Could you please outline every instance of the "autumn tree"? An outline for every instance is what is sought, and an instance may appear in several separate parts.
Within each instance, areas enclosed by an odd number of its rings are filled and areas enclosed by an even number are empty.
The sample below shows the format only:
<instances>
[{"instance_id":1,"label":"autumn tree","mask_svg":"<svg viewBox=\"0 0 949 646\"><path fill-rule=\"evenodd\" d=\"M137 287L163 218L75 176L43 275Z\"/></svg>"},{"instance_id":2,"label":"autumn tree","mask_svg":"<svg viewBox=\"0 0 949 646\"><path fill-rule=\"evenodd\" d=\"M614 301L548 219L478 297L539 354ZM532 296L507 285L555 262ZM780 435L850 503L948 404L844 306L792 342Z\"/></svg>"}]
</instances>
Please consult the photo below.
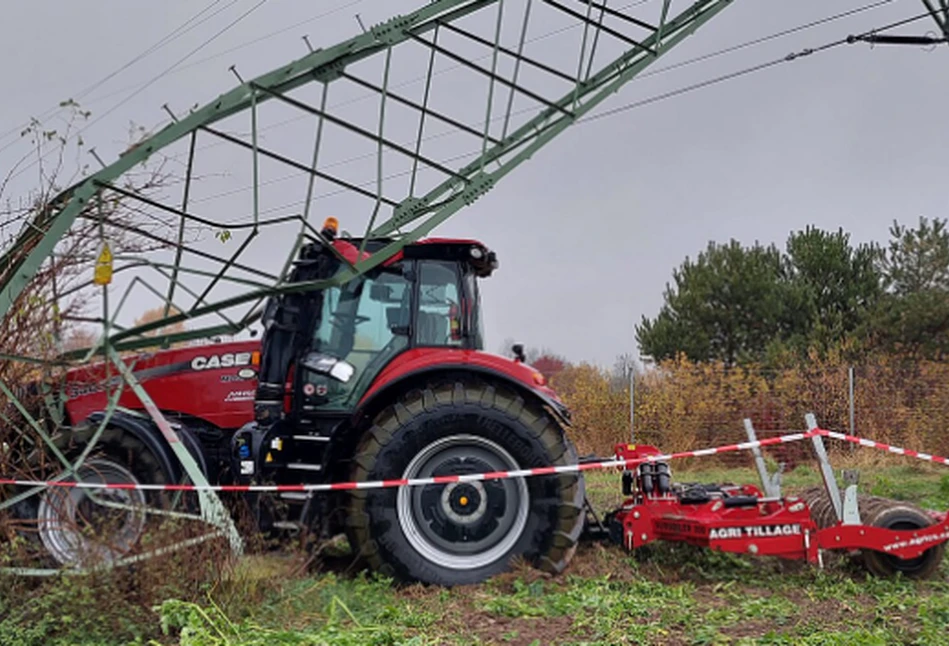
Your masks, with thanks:
<instances>
[{"instance_id":1,"label":"autumn tree","mask_svg":"<svg viewBox=\"0 0 949 646\"><path fill-rule=\"evenodd\" d=\"M882 295L882 275L877 264L881 254L878 245L866 244L852 246L849 235L839 228L835 233L813 227L790 234L786 246L786 277L793 307L788 313L790 343L803 354L816 349L821 355L858 334Z\"/></svg>"},{"instance_id":2,"label":"autumn tree","mask_svg":"<svg viewBox=\"0 0 949 646\"><path fill-rule=\"evenodd\" d=\"M546 351L529 363L548 380L549 380L559 373L569 365L567 361L564 357Z\"/></svg>"},{"instance_id":3,"label":"autumn tree","mask_svg":"<svg viewBox=\"0 0 949 646\"><path fill-rule=\"evenodd\" d=\"M96 258L103 241L108 241L113 254L136 254L167 247L161 236L161 218L143 216L141 208L120 193L103 190L96 199L85 202L74 223L62 236L49 256L23 288L7 314L0 322L0 332L6 354L48 358L60 353L67 342L73 350L79 341L91 338L88 332L74 332L75 328L88 323L101 324L101 319L88 311L97 291L90 290ZM29 151L11 167L0 183L0 242L0 279L8 279L40 242L41 235L72 196L70 190L89 175L89 167L78 160L88 155L79 131L91 114L72 101L64 101L60 106L63 112L55 129L33 118L20 134ZM163 192L172 181L163 161L142 164L126 174L124 190L148 198ZM34 167L38 182L29 192L15 201L6 195L13 178ZM13 369L11 362L0 362L0 379ZM140 129L135 136L147 136Z\"/></svg>"},{"instance_id":4,"label":"autumn tree","mask_svg":"<svg viewBox=\"0 0 949 646\"><path fill-rule=\"evenodd\" d=\"M684 355L694 361L720 361L727 365L764 361L785 353L801 358L816 350L821 355L845 345L850 346L865 333L865 325L883 295L883 275L878 265L882 250L873 244L852 245L849 236L840 228L835 233L811 227L790 234L783 253L773 245L742 247L735 239L724 245L713 243L693 261L688 258L673 273L675 287L667 286L664 305L655 319L644 318L636 333L642 354L657 361Z\"/></svg>"}]
</instances>

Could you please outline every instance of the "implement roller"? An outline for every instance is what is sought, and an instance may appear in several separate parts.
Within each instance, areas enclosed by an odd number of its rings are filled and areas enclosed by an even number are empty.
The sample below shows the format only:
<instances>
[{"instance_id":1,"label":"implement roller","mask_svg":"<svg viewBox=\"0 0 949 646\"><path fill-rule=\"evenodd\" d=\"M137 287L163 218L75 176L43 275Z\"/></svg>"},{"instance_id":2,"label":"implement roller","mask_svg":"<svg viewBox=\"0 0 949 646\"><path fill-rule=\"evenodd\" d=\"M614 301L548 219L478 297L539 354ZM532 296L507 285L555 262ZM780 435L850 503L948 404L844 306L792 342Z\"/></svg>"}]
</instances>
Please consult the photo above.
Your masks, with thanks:
<instances>
[{"instance_id":1,"label":"implement roller","mask_svg":"<svg viewBox=\"0 0 949 646\"><path fill-rule=\"evenodd\" d=\"M602 528L613 541L632 551L658 540L684 542L718 551L803 560L823 566L823 551L844 551L874 575L887 578L898 574L915 579L929 578L939 570L949 538L949 518L945 512L929 512L911 503L857 493L856 474L844 471L846 489L841 493L820 434L811 437L825 485L809 488L796 495L781 495L780 474L768 475L759 450L754 451L763 486L750 485L674 483L670 466L655 446L622 444L616 446L616 455L629 462L623 473L623 493L628 497L619 508L607 514ZM746 421L749 438L754 442L754 430Z\"/></svg>"}]
</instances>

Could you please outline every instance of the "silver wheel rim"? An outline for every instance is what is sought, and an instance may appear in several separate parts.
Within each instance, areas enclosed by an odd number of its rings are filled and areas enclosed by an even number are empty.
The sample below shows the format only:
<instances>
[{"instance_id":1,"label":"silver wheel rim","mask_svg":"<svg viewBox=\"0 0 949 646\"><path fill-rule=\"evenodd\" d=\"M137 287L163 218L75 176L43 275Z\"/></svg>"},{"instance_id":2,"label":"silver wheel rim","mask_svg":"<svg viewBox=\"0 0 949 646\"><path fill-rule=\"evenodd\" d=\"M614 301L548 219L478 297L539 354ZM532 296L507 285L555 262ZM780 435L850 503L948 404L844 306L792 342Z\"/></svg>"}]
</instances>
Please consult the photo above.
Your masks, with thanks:
<instances>
[{"instance_id":1,"label":"silver wheel rim","mask_svg":"<svg viewBox=\"0 0 949 646\"><path fill-rule=\"evenodd\" d=\"M510 479L442 485L400 487L397 496L397 514L401 529L410 545L427 560L443 567L461 570L470 570L484 567L500 559L514 547L526 528L530 499L525 478ZM450 473L444 470L454 466L465 472L502 471L520 469L519 465L507 451L497 444L482 437L464 434L446 437L433 442L418 453L405 469L402 478L423 478L460 472L455 468ZM443 532L467 534L469 530L474 537L480 536L479 532L489 532L476 540L451 541ZM459 514L458 500L470 499L470 512ZM449 505L454 499L455 509Z\"/></svg>"},{"instance_id":2,"label":"silver wheel rim","mask_svg":"<svg viewBox=\"0 0 949 646\"><path fill-rule=\"evenodd\" d=\"M110 564L130 551L142 535L145 523L144 507L146 503L144 491L137 489L107 489L86 490L77 488L52 488L41 496L37 512L40 538L47 551L60 565L77 567L98 564ZM138 480L125 467L106 459L88 461L77 472L77 481L95 483L138 484ZM96 519L105 515L115 530L103 535L96 526ZM94 500L135 507L138 509L120 509L98 503Z\"/></svg>"}]
</instances>

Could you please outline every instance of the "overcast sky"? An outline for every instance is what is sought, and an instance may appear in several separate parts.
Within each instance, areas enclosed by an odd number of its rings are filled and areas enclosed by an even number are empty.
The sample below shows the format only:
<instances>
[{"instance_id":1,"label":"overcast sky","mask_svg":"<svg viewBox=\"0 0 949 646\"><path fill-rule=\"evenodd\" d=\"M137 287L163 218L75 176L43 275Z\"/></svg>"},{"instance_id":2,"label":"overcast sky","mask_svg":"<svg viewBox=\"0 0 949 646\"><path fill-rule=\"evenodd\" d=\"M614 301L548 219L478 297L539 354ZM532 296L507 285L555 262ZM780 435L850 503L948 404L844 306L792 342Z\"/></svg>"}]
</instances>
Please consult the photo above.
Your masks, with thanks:
<instances>
[{"instance_id":1,"label":"overcast sky","mask_svg":"<svg viewBox=\"0 0 949 646\"><path fill-rule=\"evenodd\" d=\"M488 347L494 352L506 336L549 348L575 361L590 360L608 366L619 353L636 352L633 327L643 315L655 316L673 268L715 239L784 243L790 231L810 225L848 230L856 241L885 240L893 218L910 223L920 216L947 217L948 134L940 119L949 98L949 47L925 49L853 44L571 128L477 202L437 230L438 234L479 238L498 252L502 268L484 284ZM5 100L0 103L0 133L5 133L110 74L188 19L211 0L61 2L57 0L5 1L0 26L0 55ZM231 63L248 79L304 54L303 34L318 48L358 34L357 12L367 26L424 4L421 0L270 0L165 76L100 120L83 137L111 162L125 143L130 121L150 127L164 124L163 102L182 112L195 103L203 104L235 85ZM601 111L915 15L923 9L920 0L894 0L883 7L628 85L601 107ZM735 0L734 4L655 65L661 67L864 5L867 0ZM116 75L81 101L96 117L181 59L260 1L224 0L213 8L222 12ZM0 170L3 175L25 150L18 144L0 152ZM634 13L652 19L662 2L653 0ZM935 23L926 20L904 29L902 33L931 32ZM31 187L27 174L11 187L10 197ZM0 149L15 137L0 137ZM310 123L301 131L311 141ZM346 213L334 213L347 226Z\"/></svg>"}]
</instances>

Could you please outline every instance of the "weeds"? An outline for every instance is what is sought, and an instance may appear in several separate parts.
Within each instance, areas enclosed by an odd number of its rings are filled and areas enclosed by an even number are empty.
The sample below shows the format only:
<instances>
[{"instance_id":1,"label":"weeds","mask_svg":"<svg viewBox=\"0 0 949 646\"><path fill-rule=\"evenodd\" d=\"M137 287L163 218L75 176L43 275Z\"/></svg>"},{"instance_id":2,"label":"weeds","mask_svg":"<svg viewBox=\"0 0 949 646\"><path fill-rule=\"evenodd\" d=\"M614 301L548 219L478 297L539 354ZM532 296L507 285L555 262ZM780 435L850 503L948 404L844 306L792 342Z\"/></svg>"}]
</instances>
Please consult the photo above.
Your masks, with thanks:
<instances>
[{"instance_id":1,"label":"weeds","mask_svg":"<svg viewBox=\"0 0 949 646\"><path fill-rule=\"evenodd\" d=\"M566 575L553 578L523 566L478 586L451 589L420 586L397 587L388 579L367 574L300 573L305 554L250 555L232 568L206 568L201 576L184 572L197 562L213 560L213 553L197 554L97 578L73 577L43 582L5 581L0 595L0 642L6 646L60 645L219 646L255 646L288 644L360 646L456 644L522 646L534 644L662 644L949 645L949 566L936 581L875 580L845 558L824 570L796 562L749 558L677 544L658 543L631 556L615 545L583 544ZM892 467L864 473L860 487L921 502L949 503L949 476ZM621 499L615 474L591 474L588 488L598 508L608 509ZM753 470L678 473L679 481L755 481ZM819 481L817 473L800 467L787 475L787 491Z\"/></svg>"}]
</instances>

